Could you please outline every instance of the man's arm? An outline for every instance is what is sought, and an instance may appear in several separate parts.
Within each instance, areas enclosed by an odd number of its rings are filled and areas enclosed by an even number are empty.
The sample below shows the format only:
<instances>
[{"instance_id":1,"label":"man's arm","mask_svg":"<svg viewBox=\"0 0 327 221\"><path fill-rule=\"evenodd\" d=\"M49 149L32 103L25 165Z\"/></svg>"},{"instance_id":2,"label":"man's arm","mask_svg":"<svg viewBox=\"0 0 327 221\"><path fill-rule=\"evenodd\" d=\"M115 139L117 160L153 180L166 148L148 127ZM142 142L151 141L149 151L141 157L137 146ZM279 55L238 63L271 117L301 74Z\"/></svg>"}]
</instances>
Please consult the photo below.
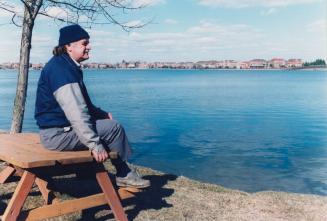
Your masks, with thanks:
<instances>
[{"instance_id":1,"label":"man's arm","mask_svg":"<svg viewBox=\"0 0 327 221\"><path fill-rule=\"evenodd\" d=\"M78 83L70 83L64 85L59 88L53 93L56 99L60 106L63 110L67 118L70 122L73 128L81 142L89 148L92 152L97 161L101 162L107 159L108 157L107 153L100 141L100 137L95 133L88 110L87 106Z\"/></svg>"},{"instance_id":2,"label":"man's arm","mask_svg":"<svg viewBox=\"0 0 327 221\"><path fill-rule=\"evenodd\" d=\"M108 117L108 113L100 108L95 106L91 103L91 107L92 106L90 111L92 116L96 118L97 119L107 119Z\"/></svg>"}]
</instances>

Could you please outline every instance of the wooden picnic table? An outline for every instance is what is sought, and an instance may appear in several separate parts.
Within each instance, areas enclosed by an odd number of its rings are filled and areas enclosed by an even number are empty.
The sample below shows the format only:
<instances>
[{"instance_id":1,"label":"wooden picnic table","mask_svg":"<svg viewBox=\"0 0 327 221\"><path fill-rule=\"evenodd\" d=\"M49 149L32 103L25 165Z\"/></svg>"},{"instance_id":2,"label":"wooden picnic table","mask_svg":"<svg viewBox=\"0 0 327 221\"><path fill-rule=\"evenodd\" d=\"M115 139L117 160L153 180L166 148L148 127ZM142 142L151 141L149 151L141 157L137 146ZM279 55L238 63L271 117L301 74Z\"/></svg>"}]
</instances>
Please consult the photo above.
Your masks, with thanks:
<instances>
[{"instance_id":1,"label":"wooden picnic table","mask_svg":"<svg viewBox=\"0 0 327 221\"><path fill-rule=\"evenodd\" d=\"M40 142L39 135L34 133L19 133L17 134L0 134L0 159L8 163L9 166L4 169L0 174L0 183L5 182L8 177L16 173L21 177L3 215L1 220L5 221L14 220L21 218L28 220L39 220L57 216L101 205L108 204L117 220L128 220L121 204L121 199L132 197L133 194L120 188L118 196L111 182L107 172L103 164L95 162L89 151L68 151L62 152L50 151L44 148ZM102 193L76 199L62 201L54 200L52 191L48 188L48 181L45 177L69 174L74 173L82 168L91 168L94 172L97 181L102 191ZM36 184L45 200L46 205L26 211L22 216L21 212L22 208L28 195L31 190L34 183Z\"/></svg>"}]
</instances>

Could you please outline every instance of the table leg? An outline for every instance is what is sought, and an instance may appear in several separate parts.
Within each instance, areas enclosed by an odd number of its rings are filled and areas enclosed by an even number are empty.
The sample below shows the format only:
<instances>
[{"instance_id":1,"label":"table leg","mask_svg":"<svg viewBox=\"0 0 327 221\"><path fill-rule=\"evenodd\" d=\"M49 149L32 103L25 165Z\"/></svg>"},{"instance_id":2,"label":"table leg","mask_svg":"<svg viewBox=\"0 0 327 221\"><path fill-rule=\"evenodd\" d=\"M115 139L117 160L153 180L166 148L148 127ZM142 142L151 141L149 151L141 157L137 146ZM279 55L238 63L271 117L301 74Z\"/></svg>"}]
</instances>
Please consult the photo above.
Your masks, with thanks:
<instances>
[{"instance_id":1,"label":"table leg","mask_svg":"<svg viewBox=\"0 0 327 221\"><path fill-rule=\"evenodd\" d=\"M3 221L13 221L17 220L18 217L26 199L32 187L35 180L35 175L25 170L22 176L8 205L3 215L2 220Z\"/></svg>"},{"instance_id":2,"label":"table leg","mask_svg":"<svg viewBox=\"0 0 327 221\"><path fill-rule=\"evenodd\" d=\"M11 166L9 164L5 169L1 171L0 176L0 184L2 184L6 182L8 178L14 174L15 170L16 169Z\"/></svg>"},{"instance_id":3,"label":"table leg","mask_svg":"<svg viewBox=\"0 0 327 221\"><path fill-rule=\"evenodd\" d=\"M46 205L52 204L53 203L57 203L58 201L53 192L49 189L48 188L48 183L47 181L42 179L38 177L39 178L36 178L35 182L39 189L45 201Z\"/></svg>"},{"instance_id":4,"label":"table leg","mask_svg":"<svg viewBox=\"0 0 327 221\"><path fill-rule=\"evenodd\" d=\"M105 195L105 197L117 221L128 221L127 217L115 190L111 182L107 172L104 167L103 165L96 169L96 178L102 190Z\"/></svg>"}]
</instances>

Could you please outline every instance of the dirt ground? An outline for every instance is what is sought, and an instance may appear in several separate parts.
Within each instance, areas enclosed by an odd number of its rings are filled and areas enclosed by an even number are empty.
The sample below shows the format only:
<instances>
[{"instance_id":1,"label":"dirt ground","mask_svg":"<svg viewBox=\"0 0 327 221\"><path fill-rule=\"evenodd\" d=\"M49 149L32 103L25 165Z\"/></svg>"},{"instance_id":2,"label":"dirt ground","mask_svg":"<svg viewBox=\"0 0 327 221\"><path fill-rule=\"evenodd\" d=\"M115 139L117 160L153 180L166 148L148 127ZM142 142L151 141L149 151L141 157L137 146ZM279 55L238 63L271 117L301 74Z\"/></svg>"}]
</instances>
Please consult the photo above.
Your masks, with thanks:
<instances>
[{"instance_id":1,"label":"dirt ground","mask_svg":"<svg viewBox=\"0 0 327 221\"><path fill-rule=\"evenodd\" d=\"M296 194L281 192L266 192L248 193L225 188L221 186L202 183L183 177L178 177L174 175L165 174L145 168L139 167L139 171L152 181L152 186L146 190L137 194L136 198L129 199L123 202L124 207L129 219L138 221L159 220L169 220L173 221L186 220L218 220L239 221L243 220L252 221L279 221L284 220L305 221L323 221L327 220L327 197L312 195ZM92 180L81 180L73 176L54 178L54 188L57 196L61 199L72 198L99 191L97 184ZM92 209L86 210L80 213L76 213L47 220L114 220L109 208L106 205ZM4 212L6 206L18 182L10 182L0 185L0 215ZM32 194L28 199L24 210L42 205L43 201L39 192L34 188ZM105 165L112 173L113 171L109 163ZM4 167L0 164L0 170Z\"/></svg>"}]
</instances>

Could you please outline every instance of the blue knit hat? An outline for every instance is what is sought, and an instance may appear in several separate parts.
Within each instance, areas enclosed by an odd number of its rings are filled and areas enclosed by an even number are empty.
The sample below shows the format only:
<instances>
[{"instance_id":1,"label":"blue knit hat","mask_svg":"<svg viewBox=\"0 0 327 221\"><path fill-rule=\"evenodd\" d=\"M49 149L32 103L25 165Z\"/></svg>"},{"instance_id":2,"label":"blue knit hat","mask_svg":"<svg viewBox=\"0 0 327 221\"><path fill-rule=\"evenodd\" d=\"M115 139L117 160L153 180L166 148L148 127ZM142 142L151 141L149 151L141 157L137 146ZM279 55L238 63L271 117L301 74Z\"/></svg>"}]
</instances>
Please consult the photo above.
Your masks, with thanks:
<instances>
[{"instance_id":1,"label":"blue knit hat","mask_svg":"<svg viewBox=\"0 0 327 221\"><path fill-rule=\"evenodd\" d=\"M70 43L81 40L82 39L89 39L90 37L87 31L86 31L80 26L76 24L72 25L66 26L60 29L60 34L58 46L63 46Z\"/></svg>"}]
</instances>

